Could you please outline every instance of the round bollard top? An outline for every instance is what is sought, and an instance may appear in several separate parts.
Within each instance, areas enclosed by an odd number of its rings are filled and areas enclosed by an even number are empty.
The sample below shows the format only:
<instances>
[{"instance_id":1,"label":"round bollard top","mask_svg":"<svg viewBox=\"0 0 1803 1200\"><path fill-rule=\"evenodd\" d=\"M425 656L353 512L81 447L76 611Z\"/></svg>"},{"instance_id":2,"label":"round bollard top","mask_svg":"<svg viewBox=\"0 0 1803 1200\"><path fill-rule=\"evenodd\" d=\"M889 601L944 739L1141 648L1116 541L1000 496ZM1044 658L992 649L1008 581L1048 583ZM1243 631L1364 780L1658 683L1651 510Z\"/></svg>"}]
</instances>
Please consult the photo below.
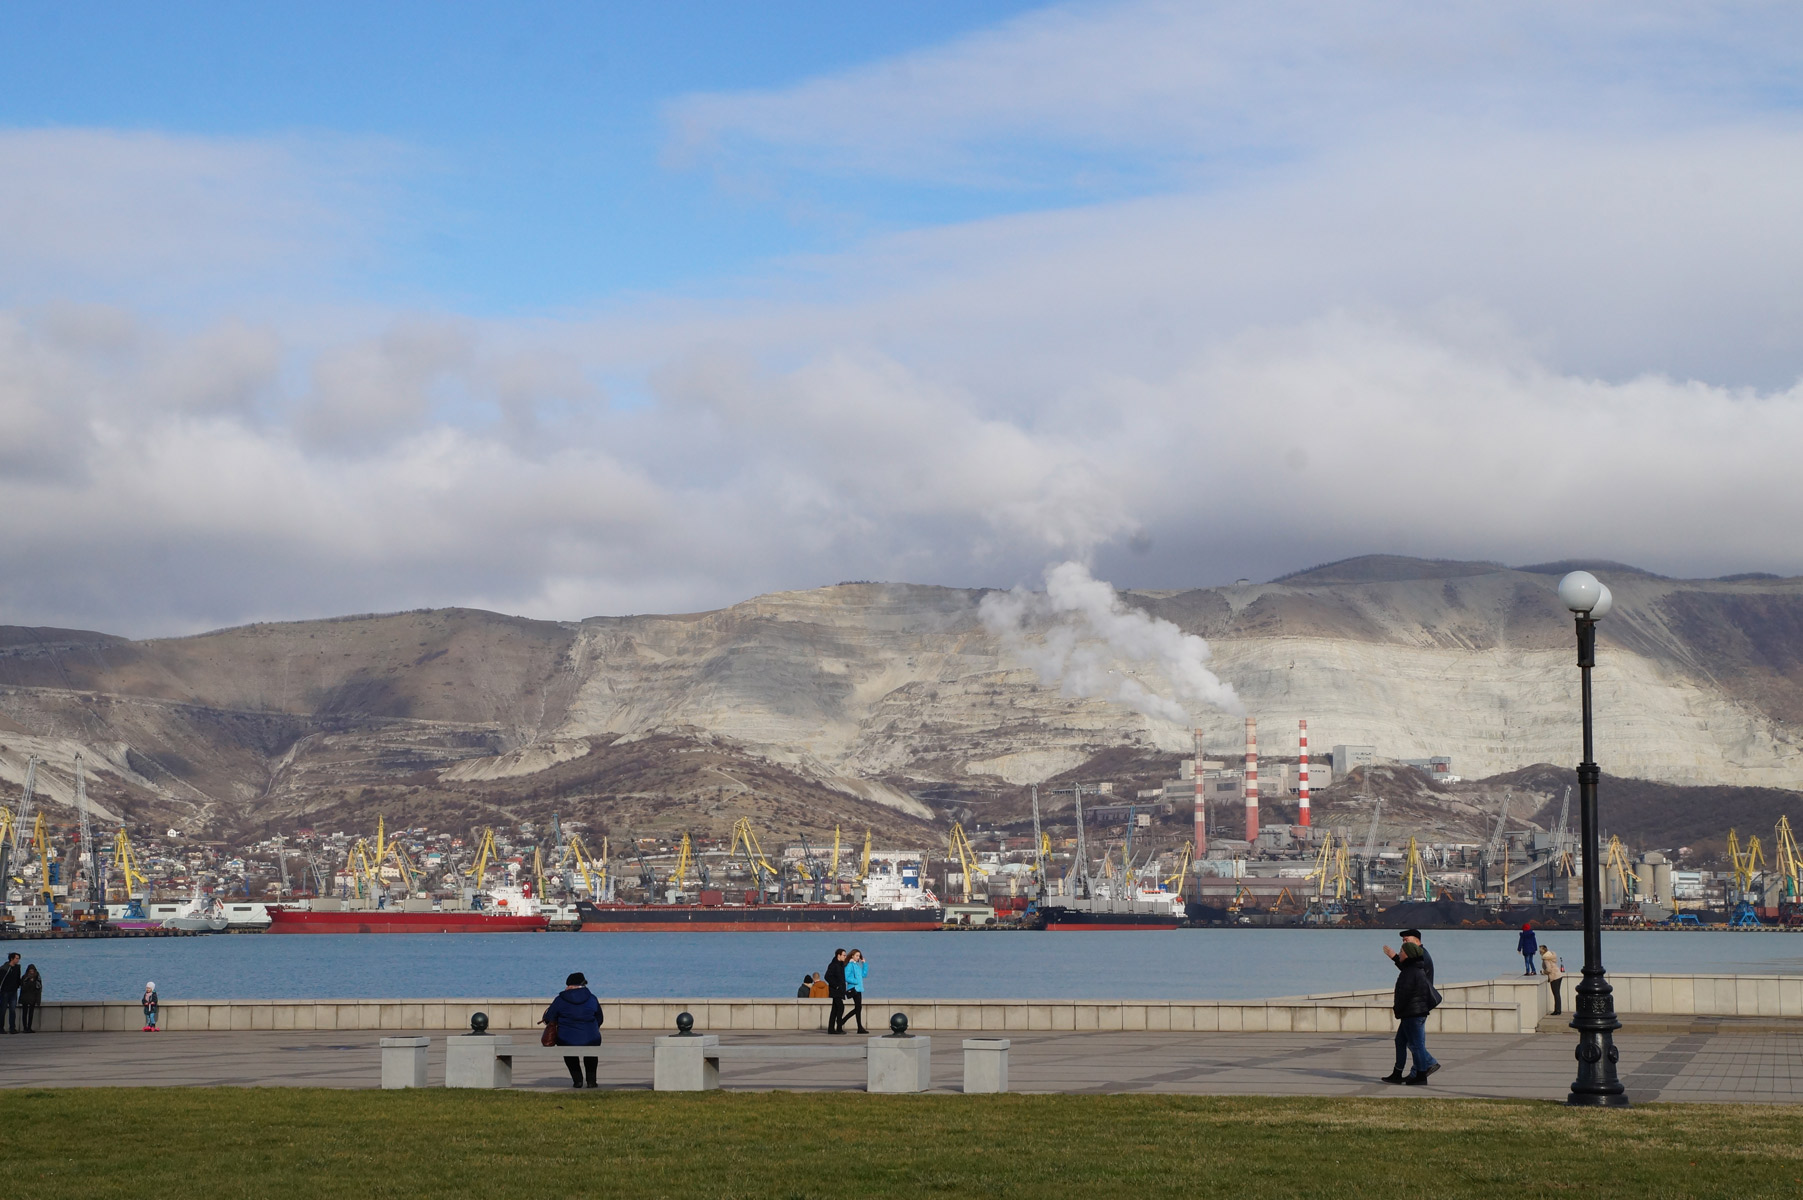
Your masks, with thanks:
<instances>
[{"instance_id":1,"label":"round bollard top","mask_svg":"<svg viewBox=\"0 0 1803 1200\"><path fill-rule=\"evenodd\" d=\"M484 1013L479 1011L472 1014L470 1021L470 1030L468 1036L480 1036L486 1034L489 1026L489 1017Z\"/></svg>"},{"instance_id":2,"label":"round bollard top","mask_svg":"<svg viewBox=\"0 0 1803 1200\"><path fill-rule=\"evenodd\" d=\"M887 1036L899 1038L911 1036L907 1032L909 1025L908 1017L903 1013L895 1012L888 1021L892 1033Z\"/></svg>"},{"instance_id":3,"label":"round bollard top","mask_svg":"<svg viewBox=\"0 0 1803 1200\"><path fill-rule=\"evenodd\" d=\"M679 1036L697 1036L693 1034L694 1019L691 1013L683 1011L676 1016L675 1023Z\"/></svg>"}]
</instances>

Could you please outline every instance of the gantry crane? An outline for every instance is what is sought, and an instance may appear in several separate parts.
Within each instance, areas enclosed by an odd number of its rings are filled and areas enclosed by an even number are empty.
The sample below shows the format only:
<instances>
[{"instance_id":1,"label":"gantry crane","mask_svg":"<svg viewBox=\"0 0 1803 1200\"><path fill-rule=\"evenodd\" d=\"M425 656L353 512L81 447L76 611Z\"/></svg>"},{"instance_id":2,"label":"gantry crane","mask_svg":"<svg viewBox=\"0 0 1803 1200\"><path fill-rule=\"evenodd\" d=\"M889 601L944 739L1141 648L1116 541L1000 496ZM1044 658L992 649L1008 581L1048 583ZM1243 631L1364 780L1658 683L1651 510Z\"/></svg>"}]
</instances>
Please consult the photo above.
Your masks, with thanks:
<instances>
[{"instance_id":1,"label":"gantry crane","mask_svg":"<svg viewBox=\"0 0 1803 1200\"><path fill-rule=\"evenodd\" d=\"M484 889L486 872L490 857L499 857L495 844L494 831L492 827L484 827L481 835L475 860L469 876L470 886L479 892Z\"/></svg>"},{"instance_id":2,"label":"gantry crane","mask_svg":"<svg viewBox=\"0 0 1803 1200\"><path fill-rule=\"evenodd\" d=\"M762 850L749 819L742 817L734 824L729 855L739 853L742 847L747 864L753 875L759 897L763 897L770 882L781 882L781 871L770 863Z\"/></svg>"},{"instance_id":3,"label":"gantry crane","mask_svg":"<svg viewBox=\"0 0 1803 1200\"><path fill-rule=\"evenodd\" d=\"M1633 883L1638 882L1639 876L1632 870L1626 850L1619 837L1611 835L1603 871L1603 876L1605 880L1611 877L1615 879L1623 904L1629 903L1633 895Z\"/></svg>"},{"instance_id":4,"label":"gantry crane","mask_svg":"<svg viewBox=\"0 0 1803 1200\"><path fill-rule=\"evenodd\" d=\"M1410 835L1406 850L1402 900L1433 901L1432 887L1415 835Z\"/></svg>"},{"instance_id":5,"label":"gantry crane","mask_svg":"<svg viewBox=\"0 0 1803 1200\"><path fill-rule=\"evenodd\" d=\"M669 888L679 899L686 886L687 877L693 862L692 844L690 835L685 832L681 839L675 872L668 881Z\"/></svg>"},{"instance_id":6,"label":"gantry crane","mask_svg":"<svg viewBox=\"0 0 1803 1200\"><path fill-rule=\"evenodd\" d=\"M1803 858L1800 854L1788 817L1784 815L1780 817L1774 831L1774 865L1779 875L1781 919L1788 923L1798 906L1800 894L1803 890Z\"/></svg>"},{"instance_id":7,"label":"gantry crane","mask_svg":"<svg viewBox=\"0 0 1803 1200\"><path fill-rule=\"evenodd\" d=\"M950 835L950 849L948 857L956 858L959 862L963 873L964 903L971 903L975 878L980 872L974 849L960 823L954 822Z\"/></svg>"},{"instance_id":8,"label":"gantry crane","mask_svg":"<svg viewBox=\"0 0 1803 1200\"><path fill-rule=\"evenodd\" d=\"M0 904L3 904L4 894L20 856L18 850L32 816L36 773L38 758L34 754L28 758L27 770L20 799L16 813L8 812L6 816L6 834L0 837Z\"/></svg>"},{"instance_id":9,"label":"gantry crane","mask_svg":"<svg viewBox=\"0 0 1803 1200\"><path fill-rule=\"evenodd\" d=\"M1180 851L1177 869L1173 874L1163 879L1162 884L1167 888L1181 895L1185 886L1185 881L1193 859L1194 840L1185 842Z\"/></svg>"},{"instance_id":10,"label":"gantry crane","mask_svg":"<svg viewBox=\"0 0 1803 1200\"><path fill-rule=\"evenodd\" d=\"M141 872L131 843L125 827L121 825L115 836L112 859L112 868L121 874L123 880L124 898L127 903L132 902L148 884L148 880Z\"/></svg>"},{"instance_id":11,"label":"gantry crane","mask_svg":"<svg viewBox=\"0 0 1803 1200\"><path fill-rule=\"evenodd\" d=\"M1731 860L1735 892L1734 902L1731 907L1729 922L1731 926L1755 926L1760 924L1756 909L1758 898L1754 884L1763 866L1763 849L1757 836L1749 836L1743 850L1735 830L1731 829L1728 838L1728 852Z\"/></svg>"}]
</instances>

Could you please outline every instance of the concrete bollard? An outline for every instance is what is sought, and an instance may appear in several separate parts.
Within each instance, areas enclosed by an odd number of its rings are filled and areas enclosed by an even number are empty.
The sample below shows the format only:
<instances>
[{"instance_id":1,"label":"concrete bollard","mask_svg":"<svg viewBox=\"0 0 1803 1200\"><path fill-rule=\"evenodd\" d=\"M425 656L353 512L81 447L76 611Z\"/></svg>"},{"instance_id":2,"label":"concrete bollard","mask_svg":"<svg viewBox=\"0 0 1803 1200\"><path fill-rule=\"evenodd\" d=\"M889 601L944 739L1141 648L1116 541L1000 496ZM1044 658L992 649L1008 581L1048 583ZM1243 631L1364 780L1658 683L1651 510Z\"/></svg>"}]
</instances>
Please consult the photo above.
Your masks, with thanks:
<instances>
[{"instance_id":1,"label":"concrete bollard","mask_svg":"<svg viewBox=\"0 0 1803 1200\"><path fill-rule=\"evenodd\" d=\"M427 1085L427 1062L430 1039L425 1037L384 1037L380 1039L381 1055L381 1088L386 1089L422 1088Z\"/></svg>"},{"instance_id":2,"label":"concrete bollard","mask_svg":"<svg viewBox=\"0 0 1803 1200\"><path fill-rule=\"evenodd\" d=\"M447 1088L509 1088L512 1083L511 1037L506 1035L461 1035L447 1038L446 1083Z\"/></svg>"},{"instance_id":3,"label":"concrete bollard","mask_svg":"<svg viewBox=\"0 0 1803 1200\"><path fill-rule=\"evenodd\" d=\"M906 1035L902 1036L873 1036L868 1039L867 1066L867 1091L873 1093L907 1093L927 1091L930 1085L931 1054L931 1037Z\"/></svg>"},{"instance_id":4,"label":"concrete bollard","mask_svg":"<svg viewBox=\"0 0 1803 1200\"><path fill-rule=\"evenodd\" d=\"M973 1038L963 1040L964 1076L963 1092L968 1093L1004 1093L1008 1091L1008 1060L1011 1043L1010 1039L984 1038Z\"/></svg>"},{"instance_id":5,"label":"concrete bollard","mask_svg":"<svg viewBox=\"0 0 1803 1200\"><path fill-rule=\"evenodd\" d=\"M715 1090L719 1088L718 1036L684 1034L656 1038L653 1045L653 1085L655 1091L692 1091Z\"/></svg>"}]
</instances>

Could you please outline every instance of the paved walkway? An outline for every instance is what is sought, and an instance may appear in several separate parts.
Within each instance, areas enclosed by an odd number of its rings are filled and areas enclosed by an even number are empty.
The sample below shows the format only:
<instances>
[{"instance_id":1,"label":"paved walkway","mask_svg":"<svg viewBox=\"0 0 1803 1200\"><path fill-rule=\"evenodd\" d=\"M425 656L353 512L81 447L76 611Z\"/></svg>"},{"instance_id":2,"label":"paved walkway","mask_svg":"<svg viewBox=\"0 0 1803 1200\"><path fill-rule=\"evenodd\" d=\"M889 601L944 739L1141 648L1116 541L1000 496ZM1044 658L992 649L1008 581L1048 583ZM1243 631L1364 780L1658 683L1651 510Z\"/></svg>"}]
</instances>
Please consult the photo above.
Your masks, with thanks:
<instances>
[{"instance_id":1,"label":"paved walkway","mask_svg":"<svg viewBox=\"0 0 1803 1200\"><path fill-rule=\"evenodd\" d=\"M1013 1033L1009 1081L1016 1092L1351 1096L1437 1096L1563 1099L1574 1073L1574 1036L1567 1032L1515 1036L1447 1035L1434 1038L1429 1046L1445 1066L1426 1089L1379 1084L1392 1062L1392 1042L1385 1036L1334 1034ZM0 1086L303 1086L369 1088L379 1085L378 1034L365 1032L213 1032L195 1033L40 1034L0 1037ZM1803 1102L1803 1035L1692 1032L1619 1036L1621 1076L1633 1101ZM862 1088L864 1071L861 1060L816 1064L728 1062L722 1068L723 1085L732 1090L829 1090ZM956 1092L963 1078L959 1035L934 1036L934 1090ZM569 1088L561 1063L554 1059L519 1059L515 1067L516 1087ZM648 1089L650 1063L601 1061L603 1089ZM840 1042L817 1033L724 1034L728 1042ZM443 1033L433 1035L430 1081L443 1083ZM650 1041L649 1031L609 1035L610 1044Z\"/></svg>"}]
</instances>

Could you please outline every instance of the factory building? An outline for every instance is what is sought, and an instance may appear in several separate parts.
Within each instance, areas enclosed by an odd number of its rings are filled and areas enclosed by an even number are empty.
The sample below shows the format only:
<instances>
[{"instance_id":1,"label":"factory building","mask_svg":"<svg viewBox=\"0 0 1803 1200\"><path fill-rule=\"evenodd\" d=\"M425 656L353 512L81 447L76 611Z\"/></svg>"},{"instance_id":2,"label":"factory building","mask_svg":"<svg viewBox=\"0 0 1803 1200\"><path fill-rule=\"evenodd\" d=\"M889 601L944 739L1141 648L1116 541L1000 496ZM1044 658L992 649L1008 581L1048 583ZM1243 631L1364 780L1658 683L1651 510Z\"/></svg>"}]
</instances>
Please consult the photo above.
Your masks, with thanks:
<instances>
[{"instance_id":1,"label":"factory building","mask_svg":"<svg viewBox=\"0 0 1803 1200\"><path fill-rule=\"evenodd\" d=\"M1367 767L1374 763L1376 756L1375 747L1370 745L1348 745L1342 744L1333 746L1331 753L1331 768L1335 777L1345 778L1354 768Z\"/></svg>"}]
</instances>

